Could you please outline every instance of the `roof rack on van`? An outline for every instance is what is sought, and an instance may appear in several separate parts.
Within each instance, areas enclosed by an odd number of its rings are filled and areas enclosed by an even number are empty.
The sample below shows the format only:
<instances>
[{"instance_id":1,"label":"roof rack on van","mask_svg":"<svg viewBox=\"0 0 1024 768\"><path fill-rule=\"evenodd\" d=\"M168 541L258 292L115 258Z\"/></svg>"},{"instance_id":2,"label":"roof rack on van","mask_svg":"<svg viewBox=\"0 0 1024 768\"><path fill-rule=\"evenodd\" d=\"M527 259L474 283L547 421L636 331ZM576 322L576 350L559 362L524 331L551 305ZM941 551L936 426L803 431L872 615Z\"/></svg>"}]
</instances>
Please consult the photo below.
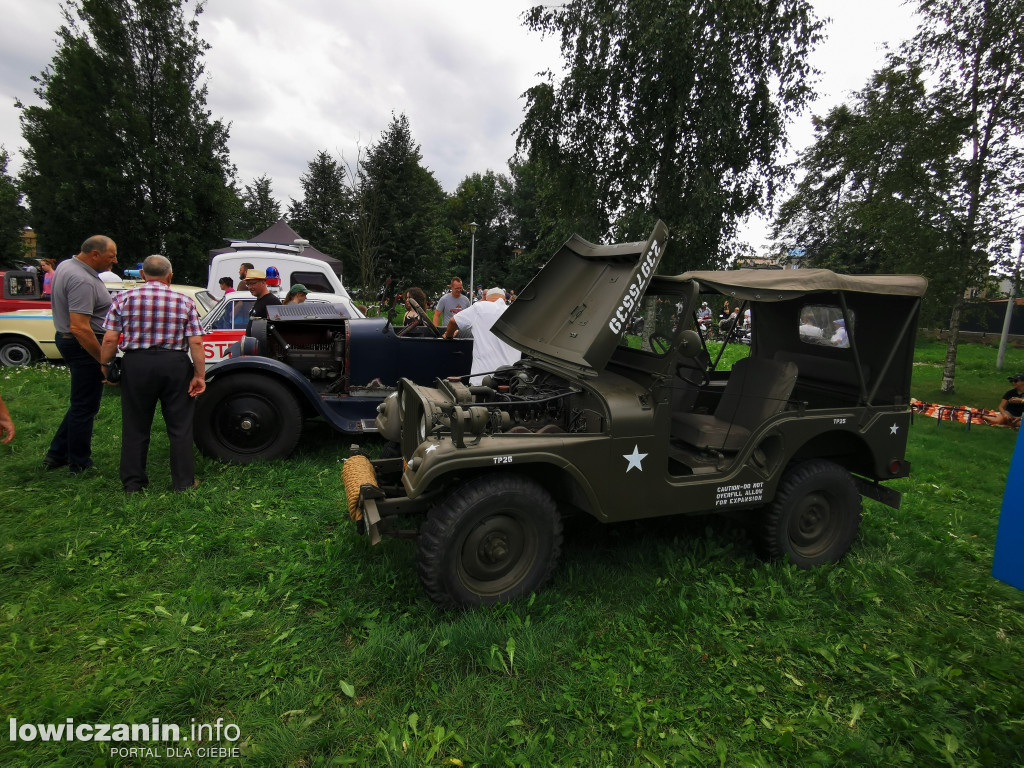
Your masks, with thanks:
<instances>
[{"instance_id":1,"label":"roof rack on van","mask_svg":"<svg viewBox=\"0 0 1024 768\"><path fill-rule=\"evenodd\" d=\"M304 246L296 245L290 245L271 243L257 243L246 241L232 241L229 246L233 248L247 250L254 250L256 249L290 253L302 253Z\"/></svg>"}]
</instances>

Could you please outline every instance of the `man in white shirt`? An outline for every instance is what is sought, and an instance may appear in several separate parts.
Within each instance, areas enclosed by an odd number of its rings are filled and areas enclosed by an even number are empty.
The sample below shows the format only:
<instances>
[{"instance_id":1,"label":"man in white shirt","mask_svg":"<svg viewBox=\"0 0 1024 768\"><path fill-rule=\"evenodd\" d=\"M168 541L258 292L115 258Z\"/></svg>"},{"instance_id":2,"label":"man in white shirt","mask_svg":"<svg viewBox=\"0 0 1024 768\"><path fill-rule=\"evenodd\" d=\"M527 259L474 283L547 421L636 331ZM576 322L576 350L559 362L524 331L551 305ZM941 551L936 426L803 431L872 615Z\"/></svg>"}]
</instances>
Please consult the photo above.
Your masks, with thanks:
<instances>
[{"instance_id":1,"label":"man in white shirt","mask_svg":"<svg viewBox=\"0 0 1024 768\"><path fill-rule=\"evenodd\" d=\"M504 300L505 290L497 286L486 291L485 299L454 315L449 322L444 333L444 338L449 339L453 338L457 330L461 332L471 329L473 334L473 355L470 384L477 385L482 383L483 378L480 374L492 372L501 366L510 365L519 360L521 356L521 352L504 343L492 333L491 328L507 307Z\"/></svg>"}]
</instances>

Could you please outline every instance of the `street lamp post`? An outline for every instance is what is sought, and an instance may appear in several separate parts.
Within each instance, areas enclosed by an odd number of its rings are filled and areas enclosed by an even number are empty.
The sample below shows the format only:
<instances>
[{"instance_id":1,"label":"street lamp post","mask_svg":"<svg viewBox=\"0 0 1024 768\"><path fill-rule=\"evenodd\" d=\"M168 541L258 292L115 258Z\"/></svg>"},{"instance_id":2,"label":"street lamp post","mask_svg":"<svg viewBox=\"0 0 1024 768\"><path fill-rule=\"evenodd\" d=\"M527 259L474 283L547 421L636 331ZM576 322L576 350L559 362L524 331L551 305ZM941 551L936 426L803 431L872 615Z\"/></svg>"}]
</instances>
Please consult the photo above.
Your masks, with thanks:
<instances>
[{"instance_id":1,"label":"street lamp post","mask_svg":"<svg viewBox=\"0 0 1024 768\"><path fill-rule=\"evenodd\" d=\"M471 304L474 300L476 295L476 289L474 276L475 258L475 233L477 229L477 223L473 222L468 225L471 233L471 260L470 283L470 296Z\"/></svg>"}]
</instances>

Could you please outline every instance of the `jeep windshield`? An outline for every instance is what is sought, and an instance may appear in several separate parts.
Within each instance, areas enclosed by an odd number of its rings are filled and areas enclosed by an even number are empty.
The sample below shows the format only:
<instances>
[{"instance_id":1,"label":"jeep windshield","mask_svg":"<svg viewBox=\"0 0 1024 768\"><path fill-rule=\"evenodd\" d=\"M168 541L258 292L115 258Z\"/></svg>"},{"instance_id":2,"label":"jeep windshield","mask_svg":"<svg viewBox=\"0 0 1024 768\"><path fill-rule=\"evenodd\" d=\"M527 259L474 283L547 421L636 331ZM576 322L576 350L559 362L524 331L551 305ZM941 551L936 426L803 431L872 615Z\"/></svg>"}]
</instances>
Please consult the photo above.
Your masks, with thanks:
<instances>
[{"instance_id":1,"label":"jeep windshield","mask_svg":"<svg viewBox=\"0 0 1024 768\"><path fill-rule=\"evenodd\" d=\"M624 325L618 343L619 348L625 348L658 357L664 356L671 350L674 339L680 328L687 327L687 303L684 296L675 291L656 291L652 288L641 300L635 311Z\"/></svg>"}]
</instances>

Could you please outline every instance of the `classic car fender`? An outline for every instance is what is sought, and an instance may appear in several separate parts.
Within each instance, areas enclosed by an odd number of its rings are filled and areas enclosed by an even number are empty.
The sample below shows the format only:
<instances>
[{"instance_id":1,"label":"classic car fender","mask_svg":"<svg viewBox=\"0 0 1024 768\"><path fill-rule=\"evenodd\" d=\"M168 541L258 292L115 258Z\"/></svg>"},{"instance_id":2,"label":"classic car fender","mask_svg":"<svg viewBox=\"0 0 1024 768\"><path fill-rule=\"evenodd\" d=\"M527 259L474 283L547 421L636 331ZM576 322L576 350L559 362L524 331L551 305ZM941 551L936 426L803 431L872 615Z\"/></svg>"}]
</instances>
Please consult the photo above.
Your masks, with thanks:
<instances>
[{"instance_id":1,"label":"classic car fender","mask_svg":"<svg viewBox=\"0 0 1024 768\"><path fill-rule=\"evenodd\" d=\"M243 374L256 374L278 379L286 384L321 417L337 430L348 433L376 432L372 423L378 404L392 389L381 388L379 396L344 396L324 398L304 376L288 365L274 359L258 356L225 359L205 375L208 383Z\"/></svg>"},{"instance_id":2,"label":"classic car fender","mask_svg":"<svg viewBox=\"0 0 1024 768\"><path fill-rule=\"evenodd\" d=\"M56 347L54 338L55 332L51 310L22 310L0 315L0 343L18 343L28 346L48 360L60 360L62 356Z\"/></svg>"},{"instance_id":3,"label":"classic car fender","mask_svg":"<svg viewBox=\"0 0 1024 768\"><path fill-rule=\"evenodd\" d=\"M0 339L8 340L17 340L23 343L30 345L36 349L44 356L51 359L60 359L61 355L56 349L56 345L52 338L45 341L31 334L18 330L14 330L3 327L0 331Z\"/></svg>"}]
</instances>

